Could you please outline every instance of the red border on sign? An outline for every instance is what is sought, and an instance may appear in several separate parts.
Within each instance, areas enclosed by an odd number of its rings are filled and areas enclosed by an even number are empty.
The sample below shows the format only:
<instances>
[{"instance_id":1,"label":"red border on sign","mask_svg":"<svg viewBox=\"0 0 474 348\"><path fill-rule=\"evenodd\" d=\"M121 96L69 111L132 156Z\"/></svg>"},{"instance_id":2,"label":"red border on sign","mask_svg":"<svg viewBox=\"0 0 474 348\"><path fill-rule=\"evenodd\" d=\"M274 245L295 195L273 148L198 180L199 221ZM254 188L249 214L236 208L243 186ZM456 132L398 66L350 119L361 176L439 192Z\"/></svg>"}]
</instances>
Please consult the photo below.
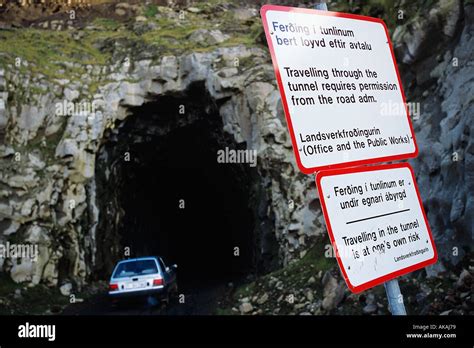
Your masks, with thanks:
<instances>
[{"instance_id":1,"label":"red border on sign","mask_svg":"<svg viewBox=\"0 0 474 348\"><path fill-rule=\"evenodd\" d=\"M411 166L406 162L404 163L389 164L366 167L349 168L328 170L319 172L316 177L316 182L320 200L329 236L336 255L337 261L347 285L352 292L358 293L385 282L422 268L437 262L438 256L432 235L423 206L417 183L416 182L414 172ZM434 253L433 258L424 261L385 275L357 286L352 285L350 282L339 255L327 210L325 201L325 197L322 191L321 182L322 177L352 173L367 172L392 169L396 168L408 168L411 173L420 206L427 228L431 243Z\"/></svg>"},{"instance_id":2,"label":"red border on sign","mask_svg":"<svg viewBox=\"0 0 474 348\"><path fill-rule=\"evenodd\" d=\"M311 174L321 170L368 164L373 164L381 162L386 162L410 158L417 157L419 151L410 117L402 84L391 41L389 35L387 27L383 20L376 18L351 14L327 11L270 5L264 5L260 11L263 23L266 37L271 56L276 77L281 96L287 123L289 129L297 164L300 170L306 174ZM340 17L359 20L374 22L382 24L385 30L399 84L403 102L405 107L412 138L415 146L415 151L411 153L388 156L327 165L316 167L307 168L303 166L298 149L285 93L283 87L282 80L280 75L279 68L270 34L268 30L268 25L266 17L266 12L272 10L286 12L292 12L314 14L326 16Z\"/></svg>"}]
</instances>

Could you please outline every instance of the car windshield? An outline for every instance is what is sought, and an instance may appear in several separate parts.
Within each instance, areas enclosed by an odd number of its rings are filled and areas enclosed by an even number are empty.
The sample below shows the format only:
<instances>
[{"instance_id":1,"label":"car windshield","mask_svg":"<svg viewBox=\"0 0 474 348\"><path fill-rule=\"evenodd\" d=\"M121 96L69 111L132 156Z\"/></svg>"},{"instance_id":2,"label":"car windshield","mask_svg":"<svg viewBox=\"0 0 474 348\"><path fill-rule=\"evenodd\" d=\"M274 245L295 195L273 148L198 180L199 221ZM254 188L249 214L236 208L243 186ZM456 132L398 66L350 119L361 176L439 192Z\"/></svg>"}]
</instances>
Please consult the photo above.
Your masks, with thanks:
<instances>
[{"instance_id":1,"label":"car windshield","mask_svg":"<svg viewBox=\"0 0 474 348\"><path fill-rule=\"evenodd\" d=\"M151 274L158 273L158 269L154 260L139 260L135 261L131 261L125 262L120 263L114 273L113 278L121 278L134 276Z\"/></svg>"}]
</instances>

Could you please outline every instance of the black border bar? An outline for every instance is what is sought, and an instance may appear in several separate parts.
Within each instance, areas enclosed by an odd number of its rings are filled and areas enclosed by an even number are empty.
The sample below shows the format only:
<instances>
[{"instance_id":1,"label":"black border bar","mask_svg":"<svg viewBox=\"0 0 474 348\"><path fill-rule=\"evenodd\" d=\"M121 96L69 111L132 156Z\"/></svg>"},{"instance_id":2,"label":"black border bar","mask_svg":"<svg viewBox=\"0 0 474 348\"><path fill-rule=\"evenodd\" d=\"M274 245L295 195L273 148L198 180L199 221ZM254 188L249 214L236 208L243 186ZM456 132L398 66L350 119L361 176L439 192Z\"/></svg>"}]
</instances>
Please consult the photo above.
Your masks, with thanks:
<instances>
[{"instance_id":1,"label":"black border bar","mask_svg":"<svg viewBox=\"0 0 474 348\"><path fill-rule=\"evenodd\" d=\"M474 339L474 322L472 316L411 316L403 317L381 316L0 316L0 346L4 348L13 345L54 345L95 344L106 345L129 344L133 346L147 344L157 345L166 344L194 344L198 343L213 344L239 343L274 344L300 344L307 343L383 345L388 344L437 345L446 344L453 346L462 344L472 346ZM50 343L46 338L18 338L18 326L27 323L39 325L56 325L56 340ZM409 333L424 333L456 334L456 338L406 338ZM420 326L427 328L423 331Z\"/></svg>"}]
</instances>

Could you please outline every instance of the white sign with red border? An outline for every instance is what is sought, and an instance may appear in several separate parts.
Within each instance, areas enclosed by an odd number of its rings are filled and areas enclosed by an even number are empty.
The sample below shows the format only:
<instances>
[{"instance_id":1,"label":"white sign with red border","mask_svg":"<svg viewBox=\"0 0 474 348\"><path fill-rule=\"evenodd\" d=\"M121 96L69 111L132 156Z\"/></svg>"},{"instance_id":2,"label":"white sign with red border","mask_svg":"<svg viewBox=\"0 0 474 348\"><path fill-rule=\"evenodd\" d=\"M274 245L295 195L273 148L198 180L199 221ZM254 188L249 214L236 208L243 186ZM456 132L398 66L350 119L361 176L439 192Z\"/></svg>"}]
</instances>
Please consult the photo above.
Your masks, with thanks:
<instances>
[{"instance_id":1,"label":"white sign with red border","mask_svg":"<svg viewBox=\"0 0 474 348\"><path fill-rule=\"evenodd\" d=\"M383 20L375 18L334 12L268 5L261 8L261 14L297 163L303 173L309 174L320 170L404 159L417 156L418 150L388 32Z\"/></svg>"},{"instance_id":2,"label":"white sign with red border","mask_svg":"<svg viewBox=\"0 0 474 348\"><path fill-rule=\"evenodd\" d=\"M408 163L394 164L320 171L317 175L316 180L320 200L331 242L343 275L350 290L356 293L434 263L437 259L437 253L429 225L425 214L413 171Z\"/></svg>"}]
</instances>

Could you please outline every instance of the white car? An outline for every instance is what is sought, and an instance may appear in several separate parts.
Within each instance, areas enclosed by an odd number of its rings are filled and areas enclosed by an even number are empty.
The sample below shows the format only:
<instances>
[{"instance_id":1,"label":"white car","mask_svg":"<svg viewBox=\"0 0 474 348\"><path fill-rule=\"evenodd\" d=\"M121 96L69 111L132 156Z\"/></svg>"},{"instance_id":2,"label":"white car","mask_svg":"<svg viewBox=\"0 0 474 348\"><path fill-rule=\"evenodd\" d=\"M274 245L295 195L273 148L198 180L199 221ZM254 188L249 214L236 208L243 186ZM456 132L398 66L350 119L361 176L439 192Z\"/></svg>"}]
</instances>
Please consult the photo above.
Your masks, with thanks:
<instances>
[{"instance_id":1,"label":"white car","mask_svg":"<svg viewBox=\"0 0 474 348\"><path fill-rule=\"evenodd\" d=\"M176 273L177 265L175 264L168 268L160 257L142 257L119 261L112 274L109 285L109 296L115 300L126 297L149 296L157 297L165 301L169 301L169 296L177 293L177 284Z\"/></svg>"}]
</instances>

